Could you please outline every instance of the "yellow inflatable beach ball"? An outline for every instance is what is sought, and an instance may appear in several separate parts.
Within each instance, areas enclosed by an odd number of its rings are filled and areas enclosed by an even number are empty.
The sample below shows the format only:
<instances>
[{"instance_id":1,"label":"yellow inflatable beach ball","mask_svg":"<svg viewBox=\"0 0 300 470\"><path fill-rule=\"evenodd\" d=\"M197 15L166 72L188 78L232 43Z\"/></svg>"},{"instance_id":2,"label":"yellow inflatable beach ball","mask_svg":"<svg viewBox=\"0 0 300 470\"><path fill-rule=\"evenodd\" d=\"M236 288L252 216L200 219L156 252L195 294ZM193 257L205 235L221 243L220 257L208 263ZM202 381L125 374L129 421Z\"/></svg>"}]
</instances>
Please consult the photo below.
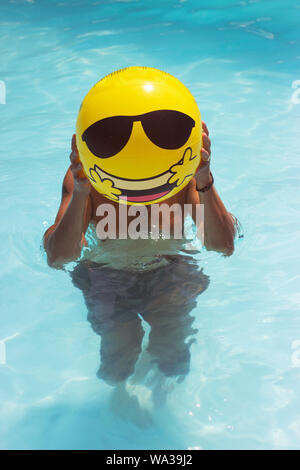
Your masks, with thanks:
<instances>
[{"instance_id":1,"label":"yellow inflatable beach ball","mask_svg":"<svg viewBox=\"0 0 300 470\"><path fill-rule=\"evenodd\" d=\"M184 188L193 176L200 162L200 153L202 145L202 132L201 117L196 101L188 89L178 79L167 73L153 68L134 66L114 72L100 80L88 93L83 100L78 116L76 130L76 140L80 158L86 175L95 189L111 200L127 204L150 204L160 202L172 196Z\"/></svg>"}]
</instances>

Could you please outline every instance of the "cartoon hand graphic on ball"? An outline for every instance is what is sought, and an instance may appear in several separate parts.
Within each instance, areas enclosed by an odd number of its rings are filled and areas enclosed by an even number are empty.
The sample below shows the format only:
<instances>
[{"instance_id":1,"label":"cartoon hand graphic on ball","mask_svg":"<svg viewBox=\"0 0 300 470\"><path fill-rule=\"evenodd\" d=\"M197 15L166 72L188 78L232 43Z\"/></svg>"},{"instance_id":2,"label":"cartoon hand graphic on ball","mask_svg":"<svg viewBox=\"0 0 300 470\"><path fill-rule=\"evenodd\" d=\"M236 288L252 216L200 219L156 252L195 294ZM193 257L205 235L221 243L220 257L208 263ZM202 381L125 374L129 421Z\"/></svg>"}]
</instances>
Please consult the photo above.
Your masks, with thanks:
<instances>
[{"instance_id":1,"label":"cartoon hand graphic on ball","mask_svg":"<svg viewBox=\"0 0 300 470\"><path fill-rule=\"evenodd\" d=\"M114 187L114 184L110 179L106 178L102 179L100 175L93 169L90 169L90 173L93 180L94 181L98 180L99 182L100 180L100 185L98 182L98 191L106 195L110 198L117 201L119 200L119 195L121 195L121 190L118 190L120 189Z\"/></svg>"},{"instance_id":2,"label":"cartoon hand graphic on ball","mask_svg":"<svg viewBox=\"0 0 300 470\"><path fill-rule=\"evenodd\" d=\"M192 176L192 174L186 174L186 163L194 158L196 158L192 156L192 150L189 146L185 151L183 156L179 163L174 165L170 168L170 172L174 174L169 178L168 183L172 184L176 182L176 186L180 186L184 181L187 177Z\"/></svg>"}]
</instances>

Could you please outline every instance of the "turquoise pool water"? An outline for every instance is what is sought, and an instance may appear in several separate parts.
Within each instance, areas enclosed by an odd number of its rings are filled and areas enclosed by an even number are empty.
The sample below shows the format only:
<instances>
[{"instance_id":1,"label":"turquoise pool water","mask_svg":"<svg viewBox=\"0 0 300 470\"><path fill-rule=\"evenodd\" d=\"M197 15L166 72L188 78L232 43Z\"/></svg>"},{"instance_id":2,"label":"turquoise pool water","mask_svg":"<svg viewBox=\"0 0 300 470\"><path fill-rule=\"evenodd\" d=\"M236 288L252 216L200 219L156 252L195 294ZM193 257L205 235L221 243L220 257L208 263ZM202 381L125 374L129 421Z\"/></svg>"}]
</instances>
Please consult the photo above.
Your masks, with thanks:
<instances>
[{"instance_id":1,"label":"turquoise pool water","mask_svg":"<svg viewBox=\"0 0 300 470\"><path fill-rule=\"evenodd\" d=\"M258 449L300 449L300 344L299 201L300 58L299 5L295 0L132 1L62 1L17 0L0 2L1 91L0 102L1 140L1 240L0 447L4 449ZM129 401L95 376L99 366L99 338L91 328L81 292L73 286L67 272L50 269L40 248L41 238L46 228L53 223L60 199L62 179L67 167L71 138L79 105L83 96L97 80L111 71L130 65L153 66L174 74L188 86L196 98L212 137L212 166L216 187L227 208L239 218L244 228L244 239L238 240L234 255L228 258L204 250L201 263L210 280L209 288L200 296L194 312L197 341L191 345L191 371L182 383L165 380L162 404L156 396L155 377L128 390Z\"/></svg>"}]
</instances>

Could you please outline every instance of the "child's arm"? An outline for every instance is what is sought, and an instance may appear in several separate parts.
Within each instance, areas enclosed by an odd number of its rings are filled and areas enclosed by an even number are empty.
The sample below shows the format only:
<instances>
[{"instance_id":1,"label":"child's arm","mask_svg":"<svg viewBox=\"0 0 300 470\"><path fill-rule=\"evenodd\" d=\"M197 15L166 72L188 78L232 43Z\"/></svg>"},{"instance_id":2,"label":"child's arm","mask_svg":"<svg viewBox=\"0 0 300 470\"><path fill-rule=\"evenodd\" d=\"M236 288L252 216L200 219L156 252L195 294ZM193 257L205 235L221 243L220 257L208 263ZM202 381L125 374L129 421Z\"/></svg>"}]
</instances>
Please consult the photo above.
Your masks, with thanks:
<instances>
[{"instance_id":1,"label":"child's arm","mask_svg":"<svg viewBox=\"0 0 300 470\"><path fill-rule=\"evenodd\" d=\"M62 199L55 222L44 234L44 245L49 265L58 268L62 267L66 262L76 260L80 255L82 246L85 241L84 235L91 217L91 207L89 195L91 186L87 178L82 177L82 166L79 160L74 134L72 141L72 152L70 156L71 164L64 178L62 193Z\"/></svg>"},{"instance_id":2,"label":"child's arm","mask_svg":"<svg viewBox=\"0 0 300 470\"><path fill-rule=\"evenodd\" d=\"M210 169L210 145L209 132L204 122L203 124L203 148L201 152L201 163L194 178L189 183L186 194L186 203L193 205L192 216L196 224L196 205L201 203L204 204L204 245L207 250L212 250L221 252L227 255L231 255L234 250L235 224L234 217L226 209L214 186L204 192L197 191L196 187L203 188L211 182Z\"/></svg>"}]
</instances>

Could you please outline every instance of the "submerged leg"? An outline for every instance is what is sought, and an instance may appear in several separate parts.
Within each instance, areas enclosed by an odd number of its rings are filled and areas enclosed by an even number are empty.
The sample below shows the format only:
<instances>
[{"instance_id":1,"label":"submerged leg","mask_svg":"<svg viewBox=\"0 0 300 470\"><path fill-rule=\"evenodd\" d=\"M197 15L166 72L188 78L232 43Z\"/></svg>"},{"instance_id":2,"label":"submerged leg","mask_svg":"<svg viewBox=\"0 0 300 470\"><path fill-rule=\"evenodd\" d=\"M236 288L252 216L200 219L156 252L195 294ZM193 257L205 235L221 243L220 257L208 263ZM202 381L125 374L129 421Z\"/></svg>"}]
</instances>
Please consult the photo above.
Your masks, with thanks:
<instances>
[{"instance_id":1,"label":"submerged leg","mask_svg":"<svg viewBox=\"0 0 300 470\"><path fill-rule=\"evenodd\" d=\"M148 351L154 358L160 370L167 376L184 376L190 371L190 346L194 340L189 337L198 331L191 327L194 320L191 312L197 304L197 296L206 289L210 279L194 265L184 261L179 257L175 257L169 266L159 268L153 272L149 284L149 299L144 308L142 314L144 318L151 326L149 337Z\"/></svg>"},{"instance_id":2,"label":"submerged leg","mask_svg":"<svg viewBox=\"0 0 300 470\"><path fill-rule=\"evenodd\" d=\"M190 346L194 340L186 341L186 339L198 331L192 328L194 317L190 316L190 312L196 304L188 306L182 305L174 305L165 303L163 309L157 309L147 316L146 320L152 327L149 336L148 352L155 357L159 369L167 376L174 376L185 375L189 372L190 364Z\"/></svg>"},{"instance_id":3,"label":"submerged leg","mask_svg":"<svg viewBox=\"0 0 300 470\"><path fill-rule=\"evenodd\" d=\"M126 380L131 375L134 373L134 369L141 350L142 339L144 334L141 324L141 321L138 317L126 323L119 324L114 329L101 333L101 342L100 353L101 363L97 375L100 378L104 380L111 385L115 385Z\"/></svg>"},{"instance_id":4,"label":"submerged leg","mask_svg":"<svg viewBox=\"0 0 300 470\"><path fill-rule=\"evenodd\" d=\"M144 332L141 325L141 321L137 314L137 300L134 293L136 277L130 273L109 268L89 262L77 266L72 274L73 283L83 291L88 311L88 319L94 331L101 336L100 356L101 362L97 376L113 386L125 380L132 374L141 349L141 345Z\"/></svg>"}]
</instances>

